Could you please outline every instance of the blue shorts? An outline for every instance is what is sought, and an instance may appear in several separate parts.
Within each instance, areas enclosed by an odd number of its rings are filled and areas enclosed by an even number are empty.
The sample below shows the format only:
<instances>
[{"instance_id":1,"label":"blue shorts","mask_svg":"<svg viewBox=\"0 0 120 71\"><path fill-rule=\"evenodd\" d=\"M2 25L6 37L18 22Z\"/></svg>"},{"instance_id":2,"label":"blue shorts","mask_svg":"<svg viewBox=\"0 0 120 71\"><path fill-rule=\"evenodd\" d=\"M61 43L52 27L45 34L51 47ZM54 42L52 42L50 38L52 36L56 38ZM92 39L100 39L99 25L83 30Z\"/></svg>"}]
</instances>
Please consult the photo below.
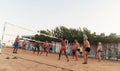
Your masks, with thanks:
<instances>
[{"instance_id":1,"label":"blue shorts","mask_svg":"<svg viewBox=\"0 0 120 71\"><path fill-rule=\"evenodd\" d=\"M14 47L17 48L18 47L18 43L16 42L14 42Z\"/></svg>"}]
</instances>

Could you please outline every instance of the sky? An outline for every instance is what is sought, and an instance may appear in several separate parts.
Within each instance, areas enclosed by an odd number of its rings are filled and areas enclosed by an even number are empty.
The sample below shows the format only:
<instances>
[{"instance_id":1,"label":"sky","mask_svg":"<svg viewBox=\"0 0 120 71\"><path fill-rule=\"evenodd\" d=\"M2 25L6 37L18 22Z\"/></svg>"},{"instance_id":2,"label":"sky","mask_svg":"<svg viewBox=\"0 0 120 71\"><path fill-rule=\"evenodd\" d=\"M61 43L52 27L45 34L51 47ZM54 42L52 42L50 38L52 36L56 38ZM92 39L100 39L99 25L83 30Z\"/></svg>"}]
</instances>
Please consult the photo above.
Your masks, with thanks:
<instances>
[{"instance_id":1,"label":"sky","mask_svg":"<svg viewBox=\"0 0 120 71\"><path fill-rule=\"evenodd\" d=\"M0 35L2 34L3 26L5 22L6 22L27 28L34 31L40 30L53 29L58 26L65 26L68 28L81 28L85 27L89 29L92 32L96 32L97 34L104 33L107 35L108 35L111 33L115 33L119 35L120 35L119 29L120 30L119 26L120 22L120 0L0 0ZM31 31L27 31L16 27L12 25L7 24L5 33L12 35L25 33L28 34L33 34L33 32Z\"/></svg>"}]
</instances>

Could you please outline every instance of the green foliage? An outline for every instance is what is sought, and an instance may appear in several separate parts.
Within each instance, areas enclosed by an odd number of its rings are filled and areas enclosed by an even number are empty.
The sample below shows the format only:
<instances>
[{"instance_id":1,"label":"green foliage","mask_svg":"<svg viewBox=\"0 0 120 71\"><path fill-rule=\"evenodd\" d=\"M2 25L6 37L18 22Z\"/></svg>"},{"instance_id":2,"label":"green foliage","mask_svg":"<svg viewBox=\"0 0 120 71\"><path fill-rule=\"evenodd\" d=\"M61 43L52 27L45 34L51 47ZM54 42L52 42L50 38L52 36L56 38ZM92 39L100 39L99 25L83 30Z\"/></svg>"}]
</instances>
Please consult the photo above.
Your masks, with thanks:
<instances>
[{"instance_id":1,"label":"green foliage","mask_svg":"<svg viewBox=\"0 0 120 71\"><path fill-rule=\"evenodd\" d=\"M71 43L73 43L76 38L80 43L83 43L83 34L86 34L88 38L88 40L89 40L91 44L97 44L98 42L107 43L119 43L120 42L120 38L118 37L117 36L115 33L111 33L109 36L105 36L105 35L106 34L102 33L99 35L96 34L96 32L92 33L91 32L89 29L85 28L81 29L82 28L76 29L72 28L68 28L64 26L59 26L61 27L57 27L51 31L47 29L48 30L42 30L38 31L41 33L36 35L35 36L35 40L45 41L48 40L49 42L54 41L59 41L60 38L65 38L66 39ZM49 36L51 36L57 37L58 38L53 38ZM49 35L48 36L42 35L43 34Z\"/></svg>"}]
</instances>

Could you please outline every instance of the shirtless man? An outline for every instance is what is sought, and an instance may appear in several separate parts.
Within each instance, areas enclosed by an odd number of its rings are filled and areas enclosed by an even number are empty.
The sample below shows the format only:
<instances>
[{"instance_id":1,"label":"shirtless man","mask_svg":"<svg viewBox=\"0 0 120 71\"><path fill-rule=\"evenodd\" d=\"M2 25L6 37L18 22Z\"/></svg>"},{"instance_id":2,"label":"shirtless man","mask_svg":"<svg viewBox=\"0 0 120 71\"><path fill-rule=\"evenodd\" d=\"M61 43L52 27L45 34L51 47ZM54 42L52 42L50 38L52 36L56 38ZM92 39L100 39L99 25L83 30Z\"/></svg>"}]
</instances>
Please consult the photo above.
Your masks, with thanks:
<instances>
[{"instance_id":1,"label":"shirtless man","mask_svg":"<svg viewBox=\"0 0 120 71\"><path fill-rule=\"evenodd\" d=\"M78 55L79 49L78 51L79 44L77 40L75 40L74 48L76 61L78 61Z\"/></svg>"},{"instance_id":2,"label":"shirtless man","mask_svg":"<svg viewBox=\"0 0 120 71\"><path fill-rule=\"evenodd\" d=\"M59 55L59 59L57 60L60 60L62 52L63 50L67 59L67 62L69 62L69 59L66 53L66 43L64 39L61 41L61 47Z\"/></svg>"},{"instance_id":3,"label":"shirtless man","mask_svg":"<svg viewBox=\"0 0 120 71\"><path fill-rule=\"evenodd\" d=\"M22 43L23 49L26 50L26 44L27 44L25 39Z\"/></svg>"},{"instance_id":4,"label":"shirtless man","mask_svg":"<svg viewBox=\"0 0 120 71\"><path fill-rule=\"evenodd\" d=\"M90 51L90 44L88 40L87 41L87 37L84 37L84 46L85 50L84 55L84 60L83 64L87 64L88 60L88 55Z\"/></svg>"},{"instance_id":5,"label":"shirtless man","mask_svg":"<svg viewBox=\"0 0 120 71\"><path fill-rule=\"evenodd\" d=\"M39 47L40 44L37 40L35 43L34 41L34 46L33 55L36 51L37 49L38 56L40 51L40 45Z\"/></svg>"},{"instance_id":6,"label":"shirtless man","mask_svg":"<svg viewBox=\"0 0 120 71\"><path fill-rule=\"evenodd\" d=\"M17 53L19 41L19 36L17 36L16 40L15 38L14 46L13 53Z\"/></svg>"},{"instance_id":7,"label":"shirtless man","mask_svg":"<svg viewBox=\"0 0 120 71\"><path fill-rule=\"evenodd\" d=\"M99 42L98 45L97 50L97 54L98 60L100 63L101 59L101 54L103 50L101 42Z\"/></svg>"},{"instance_id":8,"label":"shirtless man","mask_svg":"<svg viewBox=\"0 0 120 71\"><path fill-rule=\"evenodd\" d=\"M40 55L44 52L46 52L46 57L48 54L48 50L47 49L49 45L47 40L43 45L42 50L40 54Z\"/></svg>"}]
</instances>

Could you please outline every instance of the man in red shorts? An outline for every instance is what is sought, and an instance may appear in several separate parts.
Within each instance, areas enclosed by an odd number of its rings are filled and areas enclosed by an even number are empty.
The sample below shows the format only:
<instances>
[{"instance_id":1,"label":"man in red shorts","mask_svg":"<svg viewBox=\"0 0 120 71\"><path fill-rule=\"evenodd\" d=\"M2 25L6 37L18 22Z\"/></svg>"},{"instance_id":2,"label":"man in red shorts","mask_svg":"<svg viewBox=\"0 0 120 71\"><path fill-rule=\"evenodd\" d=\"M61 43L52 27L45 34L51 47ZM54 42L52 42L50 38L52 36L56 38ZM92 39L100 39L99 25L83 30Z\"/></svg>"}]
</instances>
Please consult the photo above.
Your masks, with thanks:
<instances>
[{"instance_id":1,"label":"man in red shorts","mask_svg":"<svg viewBox=\"0 0 120 71\"><path fill-rule=\"evenodd\" d=\"M47 39L45 43L43 43L43 45L42 50L40 54L40 55L44 52L46 52L46 57L48 54L48 47L49 45Z\"/></svg>"},{"instance_id":2,"label":"man in red shorts","mask_svg":"<svg viewBox=\"0 0 120 71\"><path fill-rule=\"evenodd\" d=\"M63 50L64 52L66 57L68 62L69 62L69 59L66 53L66 43L64 38L61 42L61 47L59 55L59 60L60 60L62 52Z\"/></svg>"},{"instance_id":3,"label":"man in red shorts","mask_svg":"<svg viewBox=\"0 0 120 71\"><path fill-rule=\"evenodd\" d=\"M26 50L26 47L27 43L25 38L24 41L22 43L23 49Z\"/></svg>"}]
</instances>

